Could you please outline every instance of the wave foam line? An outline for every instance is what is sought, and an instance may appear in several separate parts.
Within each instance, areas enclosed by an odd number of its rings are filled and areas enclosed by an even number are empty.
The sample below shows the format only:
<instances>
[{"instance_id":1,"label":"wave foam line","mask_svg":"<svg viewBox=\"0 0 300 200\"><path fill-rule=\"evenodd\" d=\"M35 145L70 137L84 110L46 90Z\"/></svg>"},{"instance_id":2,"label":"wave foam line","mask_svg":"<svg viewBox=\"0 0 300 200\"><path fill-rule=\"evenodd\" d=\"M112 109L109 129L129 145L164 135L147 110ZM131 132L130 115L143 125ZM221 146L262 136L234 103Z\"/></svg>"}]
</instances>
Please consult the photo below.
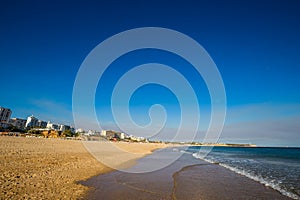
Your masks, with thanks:
<instances>
[{"instance_id":1,"label":"wave foam line","mask_svg":"<svg viewBox=\"0 0 300 200\"><path fill-rule=\"evenodd\" d=\"M288 191L287 191L279 186L280 185L271 182L263 178L256 175L250 173L244 170L239 169L222 163L219 163L219 165L228 169L240 175L242 175L253 180L273 189L278 191L282 194L288 197L293 199L300 200L300 196L297 195ZM205 159L201 157L196 153L195 153L193 154L192 154L195 158L204 160L210 163L216 163L215 161L207 159Z\"/></svg>"}]
</instances>

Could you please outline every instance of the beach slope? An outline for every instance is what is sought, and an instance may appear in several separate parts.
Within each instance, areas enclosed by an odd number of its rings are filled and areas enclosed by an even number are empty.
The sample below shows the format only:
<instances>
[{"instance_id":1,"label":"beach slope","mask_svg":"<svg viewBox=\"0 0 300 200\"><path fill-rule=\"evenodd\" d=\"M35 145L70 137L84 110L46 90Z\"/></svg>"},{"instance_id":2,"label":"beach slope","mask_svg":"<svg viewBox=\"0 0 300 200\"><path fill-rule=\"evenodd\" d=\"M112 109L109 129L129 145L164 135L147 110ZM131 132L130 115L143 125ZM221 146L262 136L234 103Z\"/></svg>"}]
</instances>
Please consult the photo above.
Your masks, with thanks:
<instances>
[{"instance_id":1,"label":"beach slope","mask_svg":"<svg viewBox=\"0 0 300 200\"><path fill-rule=\"evenodd\" d=\"M41 199L78 199L84 196L90 188L77 183L78 181L87 179L96 175L112 171L112 169L96 160L86 149L81 141L56 139L34 138L10 137L0 137L0 199L30 199L34 198ZM126 155L121 156L112 151L104 144L97 144L97 153L104 157L111 157L118 161L117 164L128 163L133 163L132 161L148 154L155 149L164 147L166 145L160 144L118 143L120 148L133 153L134 156L126 157Z\"/></svg>"}]
</instances>

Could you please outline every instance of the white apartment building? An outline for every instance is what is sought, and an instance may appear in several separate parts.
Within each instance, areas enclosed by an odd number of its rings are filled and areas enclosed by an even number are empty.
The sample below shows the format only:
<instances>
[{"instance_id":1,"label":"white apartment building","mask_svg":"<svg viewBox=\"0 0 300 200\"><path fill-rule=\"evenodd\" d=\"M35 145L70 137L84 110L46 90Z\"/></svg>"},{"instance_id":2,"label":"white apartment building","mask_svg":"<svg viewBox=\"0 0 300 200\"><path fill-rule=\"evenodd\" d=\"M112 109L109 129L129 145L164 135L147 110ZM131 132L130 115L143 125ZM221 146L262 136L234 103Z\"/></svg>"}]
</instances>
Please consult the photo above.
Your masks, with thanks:
<instances>
[{"instance_id":1,"label":"white apartment building","mask_svg":"<svg viewBox=\"0 0 300 200\"><path fill-rule=\"evenodd\" d=\"M102 130L100 135L106 137L107 133L106 135L107 131L106 130Z\"/></svg>"},{"instance_id":2,"label":"white apartment building","mask_svg":"<svg viewBox=\"0 0 300 200\"><path fill-rule=\"evenodd\" d=\"M29 116L27 119L27 121L25 127L27 128L31 127L35 127L38 126L38 119L36 118L32 115L33 116Z\"/></svg>"},{"instance_id":3,"label":"white apartment building","mask_svg":"<svg viewBox=\"0 0 300 200\"><path fill-rule=\"evenodd\" d=\"M38 120L37 125L38 127L42 128L46 128L47 124L47 122L40 120Z\"/></svg>"},{"instance_id":4,"label":"white apartment building","mask_svg":"<svg viewBox=\"0 0 300 200\"><path fill-rule=\"evenodd\" d=\"M112 138L113 137L117 137L121 139L125 139L126 135L125 133L115 131L111 130L102 130L100 134L100 135L104 137L108 137Z\"/></svg>"},{"instance_id":5,"label":"white apartment building","mask_svg":"<svg viewBox=\"0 0 300 200\"><path fill-rule=\"evenodd\" d=\"M16 127L20 129L24 129L26 125L27 120L25 119L16 118L12 118L11 120L10 118L10 124L11 124Z\"/></svg>"},{"instance_id":6,"label":"white apartment building","mask_svg":"<svg viewBox=\"0 0 300 200\"><path fill-rule=\"evenodd\" d=\"M70 126L66 125L59 125L59 130L62 131L69 130L72 128Z\"/></svg>"},{"instance_id":7,"label":"white apartment building","mask_svg":"<svg viewBox=\"0 0 300 200\"><path fill-rule=\"evenodd\" d=\"M48 122L46 128L50 129L59 130L59 126L56 124L54 124L49 121Z\"/></svg>"},{"instance_id":8,"label":"white apartment building","mask_svg":"<svg viewBox=\"0 0 300 200\"><path fill-rule=\"evenodd\" d=\"M77 133L81 133L85 132L84 129L80 128L78 130L77 128L75 132Z\"/></svg>"}]
</instances>

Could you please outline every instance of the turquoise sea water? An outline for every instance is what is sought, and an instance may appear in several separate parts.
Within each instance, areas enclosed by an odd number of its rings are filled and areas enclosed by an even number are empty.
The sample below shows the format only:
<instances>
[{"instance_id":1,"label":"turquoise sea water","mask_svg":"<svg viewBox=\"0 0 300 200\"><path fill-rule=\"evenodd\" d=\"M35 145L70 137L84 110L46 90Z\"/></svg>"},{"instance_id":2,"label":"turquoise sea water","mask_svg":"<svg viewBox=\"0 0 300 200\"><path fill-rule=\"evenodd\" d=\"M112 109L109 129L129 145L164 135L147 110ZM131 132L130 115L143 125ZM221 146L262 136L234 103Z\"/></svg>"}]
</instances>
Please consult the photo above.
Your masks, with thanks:
<instances>
[{"instance_id":1,"label":"turquoise sea water","mask_svg":"<svg viewBox=\"0 0 300 200\"><path fill-rule=\"evenodd\" d=\"M271 187L285 195L294 199L300 199L300 148L282 148L260 147L214 147L213 150L203 159L212 163L216 163L237 173L246 176L267 186ZM198 153L201 147L190 147L184 152L191 153L196 159L200 159L200 158Z\"/></svg>"}]
</instances>

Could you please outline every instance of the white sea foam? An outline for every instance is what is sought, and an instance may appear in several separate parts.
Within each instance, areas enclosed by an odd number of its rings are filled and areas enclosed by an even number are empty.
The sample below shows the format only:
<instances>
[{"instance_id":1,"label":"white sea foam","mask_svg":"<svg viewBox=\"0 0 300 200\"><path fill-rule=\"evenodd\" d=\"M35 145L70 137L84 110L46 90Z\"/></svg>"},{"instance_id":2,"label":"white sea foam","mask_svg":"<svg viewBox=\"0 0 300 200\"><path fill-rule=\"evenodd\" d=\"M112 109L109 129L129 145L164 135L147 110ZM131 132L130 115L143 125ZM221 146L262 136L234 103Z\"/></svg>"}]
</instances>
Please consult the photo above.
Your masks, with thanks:
<instances>
[{"instance_id":1,"label":"white sea foam","mask_svg":"<svg viewBox=\"0 0 300 200\"><path fill-rule=\"evenodd\" d=\"M279 185L280 181L278 181L271 179L267 179L245 170L237 168L238 167L233 167L223 163L220 163L218 161L211 158L210 159L206 158L202 158L198 153L192 153L193 157L204 160L210 163L219 163L220 166L224 167L236 173L247 177L264 185L268 187L270 187L278 191L282 194L293 199L295 199L300 200L300 196L297 195L286 190Z\"/></svg>"},{"instance_id":2,"label":"white sea foam","mask_svg":"<svg viewBox=\"0 0 300 200\"><path fill-rule=\"evenodd\" d=\"M184 150L180 150L181 153L189 154L193 154L192 153Z\"/></svg>"}]
</instances>

